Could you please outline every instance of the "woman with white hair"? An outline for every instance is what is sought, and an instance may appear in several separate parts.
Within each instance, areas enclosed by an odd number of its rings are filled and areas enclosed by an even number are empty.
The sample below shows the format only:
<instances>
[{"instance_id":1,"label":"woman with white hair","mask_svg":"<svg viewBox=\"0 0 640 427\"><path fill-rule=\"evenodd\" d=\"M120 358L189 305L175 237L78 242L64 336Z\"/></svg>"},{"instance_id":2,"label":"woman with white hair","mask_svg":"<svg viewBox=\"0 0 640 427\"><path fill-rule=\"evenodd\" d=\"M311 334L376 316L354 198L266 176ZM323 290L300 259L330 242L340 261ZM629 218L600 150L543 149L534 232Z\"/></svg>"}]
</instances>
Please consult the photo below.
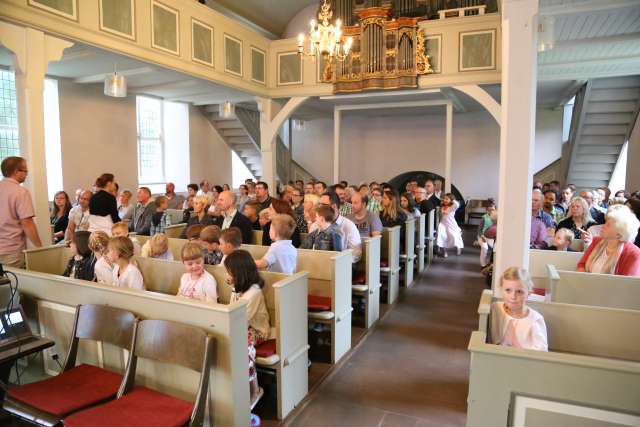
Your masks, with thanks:
<instances>
[{"instance_id":1,"label":"woman with white hair","mask_svg":"<svg viewBox=\"0 0 640 427\"><path fill-rule=\"evenodd\" d=\"M640 226L640 221L628 207L621 205L616 205L609 208L605 217L605 222L598 237L594 237L592 242L578 263L577 271L605 274L611 274L629 276L640 276L640 249L633 242Z\"/></svg>"}]
</instances>

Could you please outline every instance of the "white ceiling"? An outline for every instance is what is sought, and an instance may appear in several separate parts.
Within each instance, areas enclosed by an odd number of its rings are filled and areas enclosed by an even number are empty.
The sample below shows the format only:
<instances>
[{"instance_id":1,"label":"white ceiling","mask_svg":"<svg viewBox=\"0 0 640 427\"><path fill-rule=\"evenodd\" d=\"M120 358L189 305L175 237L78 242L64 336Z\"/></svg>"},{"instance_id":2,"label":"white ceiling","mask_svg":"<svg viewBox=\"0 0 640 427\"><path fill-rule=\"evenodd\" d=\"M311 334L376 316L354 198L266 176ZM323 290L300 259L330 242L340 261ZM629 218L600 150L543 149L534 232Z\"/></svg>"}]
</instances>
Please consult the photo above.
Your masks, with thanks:
<instances>
[{"instance_id":1,"label":"white ceiling","mask_svg":"<svg viewBox=\"0 0 640 427\"><path fill-rule=\"evenodd\" d=\"M86 84L102 84L106 75L113 72L115 65L118 73L126 77L129 93L145 94L160 97L171 101L190 102L199 105L215 104L227 101L236 102L249 101L254 98L247 93L166 69L134 59L129 58L96 48L79 44L65 50L61 61L50 63L47 73L50 77L70 79L77 83ZM0 46L0 65L7 67L12 66L12 56L6 48Z\"/></svg>"}]
</instances>

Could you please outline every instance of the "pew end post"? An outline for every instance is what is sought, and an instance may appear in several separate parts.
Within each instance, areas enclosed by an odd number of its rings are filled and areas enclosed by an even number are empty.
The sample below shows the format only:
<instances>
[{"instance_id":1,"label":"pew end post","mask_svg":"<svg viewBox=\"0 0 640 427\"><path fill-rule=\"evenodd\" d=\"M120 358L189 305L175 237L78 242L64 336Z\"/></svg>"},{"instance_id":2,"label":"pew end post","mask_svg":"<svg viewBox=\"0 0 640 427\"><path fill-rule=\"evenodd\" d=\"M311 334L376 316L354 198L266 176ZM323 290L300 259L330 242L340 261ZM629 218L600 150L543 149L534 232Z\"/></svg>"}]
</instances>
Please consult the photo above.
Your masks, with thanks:
<instances>
[{"instance_id":1,"label":"pew end post","mask_svg":"<svg viewBox=\"0 0 640 427\"><path fill-rule=\"evenodd\" d=\"M375 237L364 239L363 244L363 252L361 261L364 265L365 283L361 285L357 284L353 284L353 293L363 298L365 303L364 314L364 325L367 329L374 325L379 318L380 290L381 286L380 277L380 256L381 236L375 236Z\"/></svg>"},{"instance_id":2,"label":"pew end post","mask_svg":"<svg viewBox=\"0 0 640 427\"><path fill-rule=\"evenodd\" d=\"M417 272L420 273L425 270L425 249L426 247L425 242L426 234L425 230L426 224L426 214L421 214L417 221L416 234L416 239L417 243L416 246L417 268Z\"/></svg>"},{"instance_id":3,"label":"pew end post","mask_svg":"<svg viewBox=\"0 0 640 427\"><path fill-rule=\"evenodd\" d=\"M386 258L386 266L380 268L381 274L384 278L383 286L386 285L387 294L386 303L393 304L396 300L399 294L400 251L400 226L394 226L396 227L384 228L382 235L381 259Z\"/></svg>"},{"instance_id":4,"label":"pew end post","mask_svg":"<svg viewBox=\"0 0 640 427\"><path fill-rule=\"evenodd\" d=\"M403 252L398 256L403 265L403 286L407 288L411 287L414 283L414 269L415 257L416 257L414 248L415 246L415 242L416 218L409 218L404 224L404 233L405 237L404 246L401 250Z\"/></svg>"}]
</instances>

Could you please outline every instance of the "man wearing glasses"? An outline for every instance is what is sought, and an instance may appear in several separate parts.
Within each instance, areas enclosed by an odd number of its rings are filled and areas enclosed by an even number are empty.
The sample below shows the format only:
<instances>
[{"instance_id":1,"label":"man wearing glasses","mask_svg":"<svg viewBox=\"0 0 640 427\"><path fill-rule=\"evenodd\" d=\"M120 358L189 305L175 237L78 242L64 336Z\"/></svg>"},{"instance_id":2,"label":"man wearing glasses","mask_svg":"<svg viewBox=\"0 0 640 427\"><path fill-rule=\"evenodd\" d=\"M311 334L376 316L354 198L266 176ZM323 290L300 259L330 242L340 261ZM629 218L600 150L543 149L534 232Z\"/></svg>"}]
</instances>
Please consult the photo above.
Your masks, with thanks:
<instances>
[{"instance_id":1,"label":"man wearing glasses","mask_svg":"<svg viewBox=\"0 0 640 427\"><path fill-rule=\"evenodd\" d=\"M331 207L333 209L335 217L335 223L342 240L344 249L351 249L353 253L353 263L357 262L360 258L362 254L362 242L360 234L356 226L352 221L340 214L340 206L341 202L339 196L334 192L325 192L320 198L320 205ZM309 232L313 232L312 228Z\"/></svg>"},{"instance_id":2,"label":"man wearing glasses","mask_svg":"<svg viewBox=\"0 0 640 427\"><path fill-rule=\"evenodd\" d=\"M11 156L4 159L0 167L4 178L0 183L0 264L20 268L24 268L25 263L23 251L26 247L27 238L37 247L41 247L42 245L34 220L35 214L31 196L28 190L20 185L27 179L28 171L25 158Z\"/></svg>"}]
</instances>

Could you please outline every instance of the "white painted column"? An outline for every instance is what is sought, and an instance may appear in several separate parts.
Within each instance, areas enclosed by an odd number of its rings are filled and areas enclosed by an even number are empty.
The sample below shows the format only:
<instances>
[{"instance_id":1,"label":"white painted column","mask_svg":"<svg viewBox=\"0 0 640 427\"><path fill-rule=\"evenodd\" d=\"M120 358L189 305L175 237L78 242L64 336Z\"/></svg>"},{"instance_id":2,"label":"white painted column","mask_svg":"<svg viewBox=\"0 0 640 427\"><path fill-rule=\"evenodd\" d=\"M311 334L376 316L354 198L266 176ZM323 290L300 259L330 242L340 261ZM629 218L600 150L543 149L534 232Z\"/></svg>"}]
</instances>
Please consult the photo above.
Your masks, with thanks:
<instances>
[{"instance_id":1,"label":"white painted column","mask_svg":"<svg viewBox=\"0 0 640 427\"><path fill-rule=\"evenodd\" d=\"M633 130L629 138L627 149L626 181L625 188L627 191L631 192L640 190L640 167L637 166L640 165L640 120L637 120ZM619 190L618 188L614 189L612 188L613 192Z\"/></svg>"},{"instance_id":2,"label":"white painted column","mask_svg":"<svg viewBox=\"0 0 640 427\"><path fill-rule=\"evenodd\" d=\"M333 161L333 184L338 183L340 179L339 177L340 155L340 141L341 119L341 111L336 107L334 107L334 128Z\"/></svg>"},{"instance_id":3,"label":"white painted column","mask_svg":"<svg viewBox=\"0 0 640 427\"><path fill-rule=\"evenodd\" d=\"M453 106L450 100L446 105L446 136L445 165L445 173L444 177L445 181L445 192L450 194L452 186L451 176L452 172L452 140L453 118Z\"/></svg>"},{"instance_id":4,"label":"white painted column","mask_svg":"<svg viewBox=\"0 0 640 427\"><path fill-rule=\"evenodd\" d=\"M258 108L260 112L260 128L261 140L260 145L262 165L262 175L261 180L268 184L272 194L276 194L277 189L276 182L276 158L275 137L277 129L273 133L272 126L272 119L276 112L277 106L272 99L258 98Z\"/></svg>"},{"instance_id":5,"label":"white painted column","mask_svg":"<svg viewBox=\"0 0 640 427\"><path fill-rule=\"evenodd\" d=\"M44 245L51 244L49 218L44 121L44 81L49 62L59 60L64 50L74 44L33 29L0 22L0 43L13 53L18 113L20 148L20 155L26 159L29 171L28 177L24 185L30 192L34 200L35 220L40 238Z\"/></svg>"},{"instance_id":6,"label":"white painted column","mask_svg":"<svg viewBox=\"0 0 640 427\"><path fill-rule=\"evenodd\" d=\"M536 48L538 0L504 0L502 14L502 96L501 123L498 221L496 257L494 272L494 291L497 286L497 280L506 268L512 266L528 267L531 208L532 166L535 139L536 85L537 52Z\"/></svg>"}]
</instances>

